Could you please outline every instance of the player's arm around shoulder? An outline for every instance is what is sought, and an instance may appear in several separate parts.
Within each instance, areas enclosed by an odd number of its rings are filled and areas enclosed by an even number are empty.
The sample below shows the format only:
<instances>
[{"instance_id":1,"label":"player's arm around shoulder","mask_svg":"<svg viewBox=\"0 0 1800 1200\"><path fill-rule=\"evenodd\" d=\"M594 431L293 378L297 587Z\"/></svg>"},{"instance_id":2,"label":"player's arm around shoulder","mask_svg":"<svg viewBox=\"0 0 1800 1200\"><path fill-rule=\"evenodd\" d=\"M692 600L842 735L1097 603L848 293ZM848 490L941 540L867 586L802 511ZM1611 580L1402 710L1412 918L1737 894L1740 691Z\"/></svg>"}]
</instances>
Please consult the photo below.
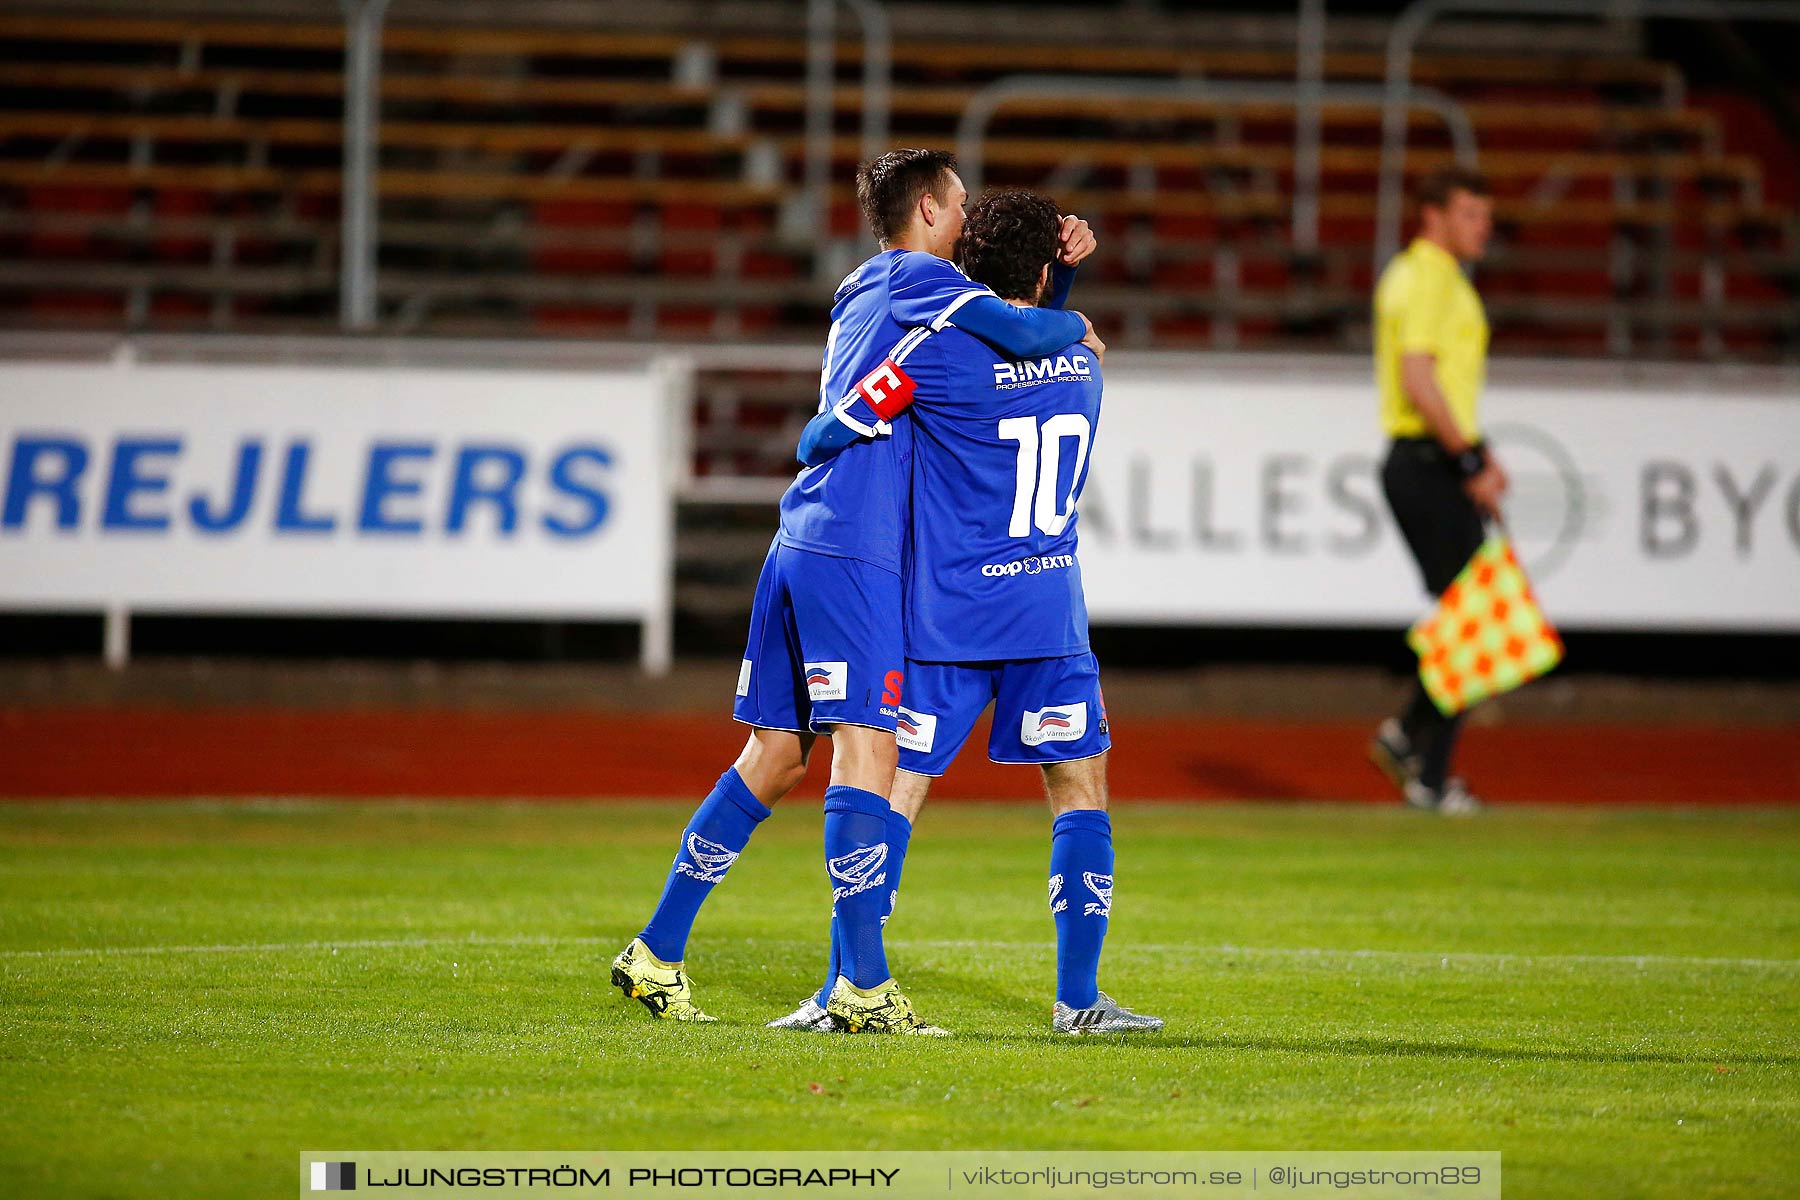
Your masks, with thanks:
<instances>
[{"instance_id":1,"label":"player's arm around shoulder","mask_svg":"<svg viewBox=\"0 0 1800 1200\"><path fill-rule=\"evenodd\" d=\"M993 295L988 288L970 279L952 262L929 252L902 249L892 253L888 266L889 316L902 328L925 326L942 330L967 304Z\"/></svg>"},{"instance_id":2,"label":"player's arm around shoulder","mask_svg":"<svg viewBox=\"0 0 1800 1200\"><path fill-rule=\"evenodd\" d=\"M815 415L803 431L796 455L809 468L822 464L857 442L890 436L893 421L903 418L917 396L917 361L928 356L931 342L937 337L927 326L909 329L881 362L854 385L851 391L829 408Z\"/></svg>"},{"instance_id":3,"label":"player's arm around shoulder","mask_svg":"<svg viewBox=\"0 0 1800 1200\"><path fill-rule=\"evenodd\" d=\"M1078 342L1088 348L1098 360L1104 357L1105 344L1086 316L1078 311L1022 306L994 297L967 305L954 322L956 326L1014 360L1034 360L1056 354L1071 343Z\"/></svg>"},{"instance_id":4,"label":"player's arm around shoulder","mask_svg":"<svg viewBox=\"0 0 1800 1200\"><path fill-rule=\"evenodd\" d=\"M807 468L818 466L831 459L858 441L883 436L889 432L889 427L883 422L872 427L856 424L843 403L815 415L803 429L796 451L796 459Z\"/></svg>"}]
</instances>

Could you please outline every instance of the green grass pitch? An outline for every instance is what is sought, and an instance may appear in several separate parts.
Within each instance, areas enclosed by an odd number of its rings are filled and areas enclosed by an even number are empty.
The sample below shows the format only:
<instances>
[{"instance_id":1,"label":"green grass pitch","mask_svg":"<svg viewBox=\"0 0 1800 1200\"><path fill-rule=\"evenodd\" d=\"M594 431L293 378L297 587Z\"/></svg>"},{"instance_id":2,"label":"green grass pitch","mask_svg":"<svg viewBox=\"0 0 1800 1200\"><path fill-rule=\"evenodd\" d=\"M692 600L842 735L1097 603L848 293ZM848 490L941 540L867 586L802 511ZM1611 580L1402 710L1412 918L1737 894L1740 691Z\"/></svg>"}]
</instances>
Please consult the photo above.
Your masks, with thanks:
<instances>
[{"instance_id":1,"label":"green grass pitch","mask_svg":"<svg viewBox=\"0 0 1800 1200\"><path fill-rule=\"evenodd\" d=\"M1500 1149L1508 1196L1704 1196L1792 1195L1800 1159L1800 812L1507 810L1460 824L1365 806L1127 806L1115 815L1119 881L1101 984L1128 1004L1166 1017L1168 1032L1136 1041L1057 1042L1047 1035L1054 948L1044 897L1048 818L1036 807L947 805L924 814L889 937L893 964L924 1015L956 1031L950 1042L784 1034L760 1028L806 995L823 965L826 899L815 805L794 805L767 823L701 917L688 960L714 1027L659 1024L608 985L606 963L648 916L686 812L680 805L9 805L0 812L0 1151L11 1196L291 1195L298 1152L306 1148L425 1149L849 1148Z\"/></svg>"}]
</instances>

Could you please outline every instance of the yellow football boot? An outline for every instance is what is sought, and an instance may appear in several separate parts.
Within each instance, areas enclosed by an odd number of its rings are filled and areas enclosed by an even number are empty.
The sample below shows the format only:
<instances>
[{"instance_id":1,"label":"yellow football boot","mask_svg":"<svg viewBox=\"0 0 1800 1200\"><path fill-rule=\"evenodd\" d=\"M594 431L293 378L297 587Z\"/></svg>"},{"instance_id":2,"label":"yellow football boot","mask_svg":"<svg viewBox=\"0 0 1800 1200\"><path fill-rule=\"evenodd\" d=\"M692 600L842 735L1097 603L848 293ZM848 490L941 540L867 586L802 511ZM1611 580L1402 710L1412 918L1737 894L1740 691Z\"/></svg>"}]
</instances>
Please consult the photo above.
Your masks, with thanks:
<instances>
[{"instance_id":1,"label":"yellow football boot","mask_svg":"<svg viewBox=\"0 0 1800 1200\"><path fill-rule=\"evenodd\" d=\"M639 1000L654 1016L662 1019L691 1022L714 1022L715 1018L704 1013L692 1003L689 981L680 962L668 963L656 958L641 940L635 938L612 963L611 980L627 998Z\"/></svg>"},{"instance_id":2,"label":"yellow football boot","mask_svg":"<svg viewBox=\"0 0 1800 1200\"><path fill-rule=\"evenodd\" d=\"M946 1037L949 1033L942 1028L926 1024L915 1015L910 1001L891 979L875 988L866 990L854 987L845 976L839 976L829 996L824 1010L838 1030L850 1033L889 1033L916 1036Z\"/></svg>"}]
</instances>

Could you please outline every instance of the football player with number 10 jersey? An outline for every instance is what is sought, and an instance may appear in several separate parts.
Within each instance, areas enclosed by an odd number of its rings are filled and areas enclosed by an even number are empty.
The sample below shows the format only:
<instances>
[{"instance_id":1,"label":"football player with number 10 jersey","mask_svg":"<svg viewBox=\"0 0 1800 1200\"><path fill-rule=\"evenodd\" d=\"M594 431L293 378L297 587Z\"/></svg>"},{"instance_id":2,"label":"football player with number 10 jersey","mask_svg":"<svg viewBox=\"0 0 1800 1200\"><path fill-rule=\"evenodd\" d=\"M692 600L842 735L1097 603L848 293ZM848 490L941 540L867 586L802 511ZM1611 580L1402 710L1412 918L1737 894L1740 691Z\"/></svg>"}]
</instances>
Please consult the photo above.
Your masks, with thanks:
<instances>
[{"instance_id":1,"label":"football player with number 10 jersey","mask_svg":"<svg viewBox=\"0 0 1800 1200\"><path fill-rule=\"evenodd\" d=\"M753 728L744 751L689 820L651 921L613 963L612 981L660 1018L710 1021L693 1003L684 964L685 945L699 909L777 801L800 782L817 735L833 737L831 781L825 796L824 844L840 970L823 1002L831 1025L849 1032L943 1033L920 1022L888 971L881 932L911 826L892 812L887 798L898 760L895 739L904 673L901 556L909 482L906 466L911 430L893 431L899 435L862 441L831 460L802 470L781 501L781 524L759 577L732 715ZM1038 354L1093 335L1080 313L1016 309L969 279L947 260L962 228L965 191L949 154L902 149L863 165L858 174L858 198L883 249L839 285L821 378L821 409L873 372L906 330L968 329L1008 354ZM1070 266L1093 248L1084 223L1063 231L1063 257Z\"/></svg>"},{"instance_id":2,"label":"football player with number 10 jersey","mask_svg":"<svg viewBox=\"0 0 1800 1200\"><path fill-rule=\"evenodd\" d=\"M912 505L907 547L905 699L898 709L899 774L891 798L895 811L911 821L924 803L932 778L944 774L990 701L996 705L988 749L992 761L1040 765L1054 813L1048 898L1059 943L1053 1030L1072 1035L1160 1030L1162 1020L1126 1010L1097 988L1098 963L1112 903L1114 859L1104 770L1110 737L1096 659L1091 652L1077 549L1077 500L1085 481L1102 401L1100 358L1085 345L1070 344L1042 356L1013 358L958 330L920 327L903 335L871 378L893 382L878 390L865 384L809 427L802 458L869 430L912 428ZM1036 305L1049 287L1059 219L1051 201L1026 191L985 195L967 217L959 250L965 272L1018 306ZM820 1030L825 989L778 1025ZM832 980L845 949L834 930Z\"/></svg>"}]
</instances>

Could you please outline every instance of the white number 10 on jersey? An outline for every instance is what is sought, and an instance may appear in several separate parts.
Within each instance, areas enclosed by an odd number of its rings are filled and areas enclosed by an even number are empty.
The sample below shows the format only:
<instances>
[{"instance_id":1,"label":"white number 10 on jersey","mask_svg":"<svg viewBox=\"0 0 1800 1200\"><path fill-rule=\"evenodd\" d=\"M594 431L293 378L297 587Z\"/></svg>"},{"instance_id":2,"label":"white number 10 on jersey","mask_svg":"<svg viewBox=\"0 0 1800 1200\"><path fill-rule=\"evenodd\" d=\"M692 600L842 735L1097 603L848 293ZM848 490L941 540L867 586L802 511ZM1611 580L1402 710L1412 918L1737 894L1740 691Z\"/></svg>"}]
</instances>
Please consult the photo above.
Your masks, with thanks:
<instances>
[{"instance_id":1,"label":"white number 10 on jersey","mask_svg":"<svg viewBox=\"0 0 1800 1200\"><path fill-rule=\"evenodd\" d=\"M1074 513L1075 490L1080 481L1091 439L1091 425L1087 415L1063 412L1043 421L1041 428L1036 418L1027 415L998 421L998 438L1018 442L1016 489L1008 532L1011 537L1029 537L1032 526L1052 537L1061 533ZM1067 493L1059 495L1057 486L1064 440L1075 440L1074 465Z\"/></svg>"}]
</instances>

